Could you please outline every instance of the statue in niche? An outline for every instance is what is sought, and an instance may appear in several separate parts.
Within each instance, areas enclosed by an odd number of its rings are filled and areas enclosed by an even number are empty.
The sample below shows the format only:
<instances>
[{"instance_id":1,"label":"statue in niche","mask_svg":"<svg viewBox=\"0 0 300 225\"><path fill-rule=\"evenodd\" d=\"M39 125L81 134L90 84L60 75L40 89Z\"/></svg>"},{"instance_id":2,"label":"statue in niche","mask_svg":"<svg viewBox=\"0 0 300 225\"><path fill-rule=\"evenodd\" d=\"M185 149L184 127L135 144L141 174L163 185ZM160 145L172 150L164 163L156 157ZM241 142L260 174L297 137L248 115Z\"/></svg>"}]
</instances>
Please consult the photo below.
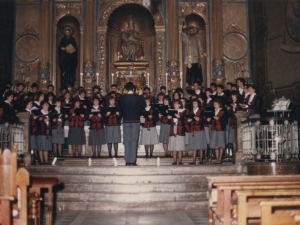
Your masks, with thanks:
<instances>
[{"instance_id":1,"label":"statue in niche","mask_svg":"<svg viewBox=\"0 0 300 225\"><path fill-rule=\"evenodd\" d=\"M61 40L58 46L58 53L59 59L58 61L60 69L61 75L61 85L64 86L74 87L74 86L76 79L76 70L78 62L77 53L78 50L76 42L74 37L72 37L72 29L69 27L65 27L63 31L64 31L64 36Z\"/></svg>"},{"instance_id":2,"label":"statue in niche","mask_svg":"<svg viewBox=\"0 0 300 225\"><path fill-rule=\"evenodd\" d=\"M128 25L127 30L121 29L121 33L119 39L118 38L117 50L119 57L120 60L127 61L135 61L139 58L144 56L143 47L142 49L141 40L139 34L135 29L134 21L133 20L131 16L128 23Z\"/></svg>"},{"instance_id":3,"label":"statue in niche","mask_svg":"<svg viewBox=\"0 0 300 225\"><path fill-rule=\"evenodd\" d=\"M207 54L203 52L203 47L202 49L199 33L199 28L196 23L190 21L187 25L184 21L183 23L182 34L182 38L185 49L184 56L184 63L187 67L186 72L186 81L189 85L193 85L194 82L199 82L200 84L203 82L202 69L200 62L200 61L203 56L207 57Z\"/></svg>"}]
</instances>

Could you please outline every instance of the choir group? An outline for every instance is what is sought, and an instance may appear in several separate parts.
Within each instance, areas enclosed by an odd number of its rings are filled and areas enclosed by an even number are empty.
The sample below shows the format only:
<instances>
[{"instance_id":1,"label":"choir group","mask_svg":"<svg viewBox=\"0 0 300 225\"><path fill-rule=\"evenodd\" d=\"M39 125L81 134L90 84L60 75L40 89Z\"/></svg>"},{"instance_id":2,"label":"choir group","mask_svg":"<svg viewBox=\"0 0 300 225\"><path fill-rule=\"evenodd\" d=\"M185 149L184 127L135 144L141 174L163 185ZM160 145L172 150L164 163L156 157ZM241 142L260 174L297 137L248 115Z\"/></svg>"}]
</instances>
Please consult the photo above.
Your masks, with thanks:
<instances>
[{"instance_id":1,"label":"choir group","mask_svg":"<svg viewBox=\"0 0 300 225\"><path fill-rule=\"evenodd\" d=\"M166 157L173 157L173 165L182 165L183 151L187 155L190 150L194 151L191 164L196 164L196 157L199 156L199 163L202 164L204 155L207 149L215 149L216 164L222 164L223 150L228 143L233 144L234 151L236 151L236 118L235 113L240 110L248 111L251 118L260 118L260 111L261 99L255 86L251 84L246 84L244 78L238 78L235 84L228 82L225 87L220 84L211 83L210 87L202 91L199 83L195 82L192 89L188 89L185 98L182 88L177 88L170 97L167 93L165 85L160 87L160 92L155 96L151 95L150 88L146 87L137 93L144 97L145 103L139 105L141 131L141 135L138 140L145 148L146 157L153 157L154 145L162 143ZM100 157L102 145L108 144L109 157L113 157L112 152L114 146L114 157L118 157L118 143L121 143L121 132L122 116L126 107L122 106L122 96L119 92L116 84L111 85L109 93L102 97L99 86L93 87L91 96L86 96L86 92L83 87L79 87L76 94L72 95L67 88L60 88L61 96L54 95L54 85L48 85L46 93L40 92L37 83L32 83L30 92L24 93L24 84L18 82L15 93L11 89L11 84L7 83L2 91L1 107L3 108L3 120L12 123L18 122L17 112L28 112L30 116L30 149L39 156L39 164L48 164L48 153L53 150L53 154L58 157L62 157L62 146L66 144L72 147L73 157L82 157L82 145L86 144L84 126L89 126L88 144L92 147L94 157ZM67 140L65 137L64 126L69 126ZM160 126L160 131L158 135L156 126Z\"/></svg>"}]
</instances>

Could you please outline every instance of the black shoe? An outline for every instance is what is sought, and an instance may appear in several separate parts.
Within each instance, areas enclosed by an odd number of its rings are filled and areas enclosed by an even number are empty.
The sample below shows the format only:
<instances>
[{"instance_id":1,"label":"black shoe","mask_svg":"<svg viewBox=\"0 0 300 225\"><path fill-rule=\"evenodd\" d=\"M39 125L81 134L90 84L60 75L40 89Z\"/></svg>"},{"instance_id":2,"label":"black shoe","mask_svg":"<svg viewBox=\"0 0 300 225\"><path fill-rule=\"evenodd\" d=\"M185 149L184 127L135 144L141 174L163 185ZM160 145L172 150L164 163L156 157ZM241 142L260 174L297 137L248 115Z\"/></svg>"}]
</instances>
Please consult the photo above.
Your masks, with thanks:
<instances>
[{"instance_id":1,"label":"black shoe","mask_svg":"<svg viewBox=\"0 0 300 225\"><path fill-rule=\"evenodd\" d=\"M93 158L97 158L94 154L92 157Z\"/></svg>"},{"instance_id":2,"label":"black shoe","mask_svg":"<svg viewBox=\"0 0 300 225\"><path fill-rule=\"evenodd\" d=\"M111 154L109 154L109 158L113 158Z\"/></svg>"},{"instance_id":3,"label":"black shoe","mask_svg":"<svg viewBox=\"0 0 300 225\"><path fill-rule=\"evenodd\" d=\"M130 163L126 163L125 166L130 166Z\"/></svg>"},{"instance_id":4,"label":"black shoe","mask_svg":"<svg viewBox=\"0 0 300 225\"><path fill-rule=\"evenodd\" d=\"M177 165L177 162L173 162L172 165Z\"/></svg>"},{"instance_id":5,"label":"black shoe","mask_svg":"<svg viewBox=\"0 0 300 225\"><path fill-rule=\"evenodd\" d=\"M179 165L185 165L181 162L179 162Z\"/></svg>"},{"instance_id":6,"label":"black shoe","mask_svg":"<svg viewBox=\"0 0 300 225\"><path fill-rule=\"evenodd\" d=\"M136 163L132 163L131 166L137 166L137 164Z\"/></svg>"},{"instance_id":7,"label":"black shoe","mask_svg":"<svg viewBox=\"0 0 300 225\"><path fill-rule=\"evenodd\" d=\"M148 153L147 155L146 153L145 158L149 158Z\"/></svg>"},{"instance_id":8,"label":"black shoe","mask_svg":"<svg viewBox=\"0 0 300 225\"><path fill-rule=\"evenodd\" d=\"M76 155L73 155L73 158L76 158Z\"/></svg>"},{"instance_id":9,"label":"black shoe","mask_svg":"<svg viewBox=\"0 0 300 225\"><path fill-rule=\"evenodd\" d=\"M150 158L153 158L153 156L154 155L150 154Z\"/></svg>"},{"instance_id":10,"label":"black shoe","mask_svg":"<svg viewBox=\"0 0 300 225\"><path fill-rule=\"evenodd\" d=\"M116 158L118 158L118 155L113 156Z\"/></svg>"},{"instance_id":11,"label":"black shoe","mask_svg":"<svg viewBox=\"0 0 300 225\"><path fill-rule=\"evenodd\" d=\"M97 158L101 158L100 154L99 156L98 154Z\"/></svg>"},{"instance_id":12,"label":"black shoe","mask_svg":"<svg viewBox=\"0 0 300 225\"><path fill-rule=\"evenodd\" d=\"M196 165L196 162L190 162L189 165Z\"/></svg>"}]
</instances>

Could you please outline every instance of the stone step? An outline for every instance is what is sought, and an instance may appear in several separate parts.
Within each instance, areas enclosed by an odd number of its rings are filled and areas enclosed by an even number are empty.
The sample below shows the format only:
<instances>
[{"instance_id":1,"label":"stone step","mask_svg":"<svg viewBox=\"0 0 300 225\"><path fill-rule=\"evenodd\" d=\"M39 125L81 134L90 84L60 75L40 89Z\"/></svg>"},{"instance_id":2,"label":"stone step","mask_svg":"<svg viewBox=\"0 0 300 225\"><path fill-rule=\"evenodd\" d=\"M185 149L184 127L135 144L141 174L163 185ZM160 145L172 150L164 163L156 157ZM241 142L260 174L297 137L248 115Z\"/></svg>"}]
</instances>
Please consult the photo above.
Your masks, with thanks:
<instances>
[{"instance_id":1,"label":"stone step","mask_svg":"<svg viewBox=\"0 0 300 225\"><path fill-rule=\"evenodd\" d=\"M163 192L141 193L93 193L71 192L73 193L58 192L56 197L58 202L70 201L73 202L99 202L99 204L102 202L118 202L130 203L153 202L166 202L189 201L207 201L207 192L205 191L203 192Z\"/></svg>"},{"instance_id":2,"label":"stone step","mask_svg":"<svg viewBox=\"0 0 300 225\"><path fill-rule=\"evenodd\" d=\"M144 184L137 184L133 185L129 184L98 184L90 183L86 184L78 183L64 184L64 189L61 191L68 193L72 192L76 192L109 193L136 193L165 192L202 192L207 191L207 182L199 182L197 183L183 183L185 184L178 183L174 184L174 183L168 184L170 183L162 184L161 183L157 184L150 183Z\"/></svg>"},{"instance_id":3,"label":"stone step","mask_svg":"<svg viewBox=\"0 0 300 225\"><path fill-rule=\"evenodd\" d=\"M206 175L132 175L128 176L120 175L91 175L87 176L79 175L58 175L62 183L86 183L109 184L131 184L133 185L138 184L159 183L163 184L164 183L185 183L206 182Z\"/></svg>"},{"instance_id":4,"label":"stone step","mask_svg":"<svg viewBox=\"0 0 300 225\"><path fill-rule=\"evenodd\" d=\"M223 165L214 165L178 166L140 166L132 167L120 166L116 167L112 166L80 166L76 165L70 166L33 166L27 167L28 171L33 175L96 175L122 175L124 176L139 175L143 176L148 175L209 175L216 174L220 175L241 174L242 172L242 165L234 165L230 164L226 165L222 164Z\"/></svg>"},{"instance_id":5,"label":"stone step","mask_svg":"<svg viewBox=\"0 0 300 225\"><path fill-rule=\"evenodd\" d=\"M178 210L193 210L191 209L197 210L201 209L206 208L208 204L207 201L182 201L174 202L176 201L170 202L143 202L135 203L113 202L80 202L76 201L72 202L65 201L57 202L57 209L61 211L66 210L77 210L84 211L82 210L91 211L95 210L114 211L155 211Z\"/></svg>"}]
</instances>

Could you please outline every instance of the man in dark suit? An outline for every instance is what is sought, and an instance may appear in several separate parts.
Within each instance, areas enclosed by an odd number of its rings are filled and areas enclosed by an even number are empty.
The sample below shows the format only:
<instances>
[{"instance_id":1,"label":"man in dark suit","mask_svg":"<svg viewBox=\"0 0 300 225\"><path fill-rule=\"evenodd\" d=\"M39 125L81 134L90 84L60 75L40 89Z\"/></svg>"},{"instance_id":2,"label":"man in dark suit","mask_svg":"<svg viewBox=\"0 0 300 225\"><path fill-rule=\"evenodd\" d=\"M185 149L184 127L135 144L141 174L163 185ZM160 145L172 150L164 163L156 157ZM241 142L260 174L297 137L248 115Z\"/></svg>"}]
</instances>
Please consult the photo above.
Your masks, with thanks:
<instances>
[{"instance_id":1,"label":"man in dark suit","mask_svg":"<svg viewBox=\"0 0 300 225\"><path fill-rule=\"evenodd\" d=\"M125 156L126 166L136 166L137 147L139 137L140 125L140 118L139 107L146 107L146 102L142 96L142 92L138 93L141 95L135 95L134 92L135 86L131 81L125 84L125 88L128 92L127 94L122 96L120 101L120 105L122 110L123 120L123 141L125 148Z\"/></svg>"}]
</instances>

